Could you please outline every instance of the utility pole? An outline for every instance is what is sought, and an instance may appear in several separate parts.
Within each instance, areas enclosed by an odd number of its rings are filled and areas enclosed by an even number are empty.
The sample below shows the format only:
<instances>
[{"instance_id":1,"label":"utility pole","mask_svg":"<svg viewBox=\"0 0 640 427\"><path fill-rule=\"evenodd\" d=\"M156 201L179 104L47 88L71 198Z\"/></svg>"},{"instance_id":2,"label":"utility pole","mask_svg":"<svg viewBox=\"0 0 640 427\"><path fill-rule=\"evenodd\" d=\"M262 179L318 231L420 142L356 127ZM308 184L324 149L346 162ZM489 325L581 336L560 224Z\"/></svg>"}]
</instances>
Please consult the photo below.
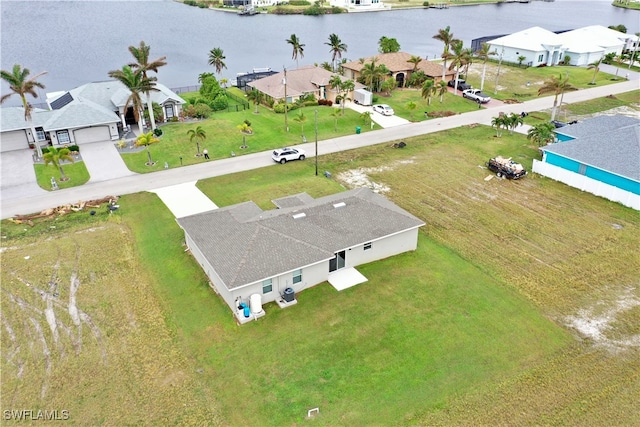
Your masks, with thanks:
<instances>
[{"instance_id":1,"label":"utility pole","mask_svg":"<svg viewBox=\"0 0 640 427\"><path fill-rule=\"evenodd\" d=\"M317 114L318 112L316 108L314 111L315 135L315 175L318 176L318 137L317 118Z\"/></svg>"},{"instance_id":2,"label":"utility pole","mask_svg":"<svg viewBox=\"0 0 640 427\"><path fill-rule=\"evenodd\" d=\"M284 69L284 76L283 80L284 90L284 97L285 105L284 103L285 108L284 112L285 116L285 124L286 132L289 132L288 122L287 93L287 86L286 75L287 71L285 66Z\"/></svg>"}]
</instances>

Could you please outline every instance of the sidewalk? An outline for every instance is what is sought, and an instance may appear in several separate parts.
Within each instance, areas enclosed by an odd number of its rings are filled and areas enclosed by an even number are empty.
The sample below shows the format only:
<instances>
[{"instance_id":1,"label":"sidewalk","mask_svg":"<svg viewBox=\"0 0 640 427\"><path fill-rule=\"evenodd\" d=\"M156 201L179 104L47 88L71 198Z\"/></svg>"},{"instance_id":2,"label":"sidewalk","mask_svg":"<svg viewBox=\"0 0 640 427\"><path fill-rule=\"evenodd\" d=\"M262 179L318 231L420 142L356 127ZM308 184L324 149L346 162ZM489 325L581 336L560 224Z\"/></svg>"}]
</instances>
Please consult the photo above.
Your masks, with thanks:
<instances>
[{"instance_id":1,"label":"sidewalk","mask_svg":"<svg viewBox=\"0 0 640 427\"><path fill-rule=\"evenodd\" d=\"M102 182L91 182L82 186L44 194L14 195L5 199L4 188L0 215L2 219L18 214L26 214L67 203L99 198L108 195L123 195L191 182L212 177L269 166L273 164L269 151L234 157L181 168L170 169L152 173L132 175ZM416 123L410 123L363 134L356 134L318 142L318 154L320 155L394 141L476 123L488 124L500 112L517 114L523 111L536 111L550 109L553 103L553 97L545 97L519 104L503 105L496 108L483 109L464 114ZM565 103L574 103L618 93L628 92L639 88L638 79L607 86L591 88L565 94L564 99ZM299 146L307 151L307 157L312 158L315 154L315 143L308 143Z\"/></svg>"}]
</instances>

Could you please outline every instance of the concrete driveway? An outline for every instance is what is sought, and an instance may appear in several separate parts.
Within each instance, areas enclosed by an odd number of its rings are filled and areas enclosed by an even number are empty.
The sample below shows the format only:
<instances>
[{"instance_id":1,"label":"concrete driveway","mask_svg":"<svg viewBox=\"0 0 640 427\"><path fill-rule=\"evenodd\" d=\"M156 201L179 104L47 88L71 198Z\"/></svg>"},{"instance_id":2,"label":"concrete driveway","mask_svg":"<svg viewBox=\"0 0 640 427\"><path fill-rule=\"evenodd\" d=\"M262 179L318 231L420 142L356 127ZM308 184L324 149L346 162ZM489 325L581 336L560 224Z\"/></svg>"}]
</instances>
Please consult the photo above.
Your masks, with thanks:
<instances>
[{"instance_id":1,"label":"concrete driveway","mask_svg":"<svg viewBox=\"0 0 640 427\"><path fill-rule=\"evenodd\" d=\"M387 128L391 127L398 126L410 123L408 120L395 116L385 116L379 113L373 111L372 106L364 106L350 102L345 103L345 108L349 108L360 113L367 111L372 113L371 116L372 121L378 125L382 128Z\"/></svg>"},{"instance_id":2,"label":"concrete driveway","mask_svg":"<svg viewBox=\"0 0 640 427\"><path fill-rule=\"evenodd\" d=\"M36 181L33 158L34 151L28 149L5 152L0 156L1 177L1 181L0 185L2 190L0 193L0 200L6 200L24 197L46 194L47 192L39 187Z\"/></svg>"},{"instance_id":3,"label":"concrete driveway","mask_svg":"<svg viewBox=\"0 0 640 427\"><path fill-rule=\"evenodd\" d=\"M105 181L135 174L127 168L113 141L102 141L81 145L81 152L82 158L90 175L90 182L96 182Z\"/></svg>"}]
</instances>

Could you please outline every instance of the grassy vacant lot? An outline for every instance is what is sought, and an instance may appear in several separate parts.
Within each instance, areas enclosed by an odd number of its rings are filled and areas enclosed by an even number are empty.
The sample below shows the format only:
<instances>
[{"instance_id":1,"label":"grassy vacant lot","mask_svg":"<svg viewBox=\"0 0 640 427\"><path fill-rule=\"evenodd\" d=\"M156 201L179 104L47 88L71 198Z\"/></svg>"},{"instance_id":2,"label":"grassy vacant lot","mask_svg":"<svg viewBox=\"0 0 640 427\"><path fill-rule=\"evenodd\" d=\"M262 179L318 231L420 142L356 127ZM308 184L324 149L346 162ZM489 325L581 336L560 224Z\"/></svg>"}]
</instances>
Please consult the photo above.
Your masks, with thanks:
<instances>
[{"instance_id":1,"label":"grassy vacant lot","mask_svg":"<svg viewBox=\"0 0 640 427\"><path fill-rule=\"evenodd\" d=\"M351 185L354 174L388 186L387 196L425 221L417 251L358 268L370 281L340 293L325 283L299 294L299 304L284 311L269 303L265 319L238 327L226 305L208 288L205 275L182 246L183 236L167 208L149 192L121 198L119 214L92 218L83 215L75 229L66 218L52 231L47 223L28 229L3 222L2 295L3 329L2 342L2 409L73 402L72 414L88 415L90 424L201 424L244 425L249 420L260 425L498 425L637 425L640 421L636 406L640 387L640 291L638 287L640 224L637 212L535 175L516 182L493 179L483 165L490 155L503 154L529 165L538 154L520 134L495 138L491 128L480 126L413 138L402 151L383 145L321 157L321 170L330 170L336 180L314 176L313 162L297 162L204 181L198 185L220 206L252 199L266 209L270 199L304 190L317 197ZM78 330L67 310L71 302L70 278L75 268L81 277L75 305L91 318L81 317L82 347L78 350ZM49 300L59 323L57 342L46 321ZM320 407L320 418L305 421L306 409Z\"/></svg>"}]
</instances>

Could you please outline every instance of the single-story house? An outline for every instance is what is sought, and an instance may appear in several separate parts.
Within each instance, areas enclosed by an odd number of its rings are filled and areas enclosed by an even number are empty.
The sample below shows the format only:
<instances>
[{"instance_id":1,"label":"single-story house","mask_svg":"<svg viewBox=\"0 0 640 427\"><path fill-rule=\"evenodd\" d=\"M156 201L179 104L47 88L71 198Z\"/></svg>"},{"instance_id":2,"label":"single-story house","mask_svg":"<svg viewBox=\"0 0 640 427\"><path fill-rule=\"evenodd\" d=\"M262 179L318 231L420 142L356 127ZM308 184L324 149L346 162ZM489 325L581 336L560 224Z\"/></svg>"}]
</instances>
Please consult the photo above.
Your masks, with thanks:
<instances>
[{"instance_id":1,"label":"single-story house","mask_svg":"<svg viewBox=\"0 0 640 427\"><path fill-rule=\"evenodd\" d=\"M495 58L512 63L520 63L519 57L526 57L521 63L533 66L538 66L542 64L550 65L558 65L564 58L567 47L563 44L563 40L559 35L540 27L536 26L486 42L490 45L490 51L495 51L497 55Z\"/></svg>"},{"instance_id":2,"label":"single-story house","mask_svg":"<svg viewBox=\"0 0 640 427\"><path fill-rule=\"evenodd\" d=\"M414 64L409 62L413 55L405 52L395 52L391 53L382 53L356 61L352 61L342 64L343 74L346 78L356 81L362 75L361 71L365 64L370 64L375 58L376 64L383 64L387 67L398 84L399 87L403 87L414 71ZM434 62L423 59L418 65L416 71L423 71L426 76L433 79L437 84L442 78L443 65L439 62ZM447 70L445 72L445 80L451 80L455 74L455 70Z\"/></svg>"},{"instance_id":3,"label":"single-story house","mask_svg":"<svg viewBox=\"0 0 640 427\"><path fill-rule=\"evenodd\" d=\"M67 92L47 93L47 103L50 110L33 108L31 124L24 119L24 109L20 107L2 108L0 116L0 152L30 148L32 144L47 145L84 144L98 141L117 140L123 127L135 123L132 108L125 109L126 100L130 95L129 90L117 80L86 84ZM184 100L162 84L156 84L157 92L151 92L150 96L152 100L162 106L165 121L180 114Z\"/></svg>"},{"instance_id":4,"label":"single-story house","mask_svg":"<svg viewBox=\"0 0 640 427\"><path fill-rule=\"evenodd\" d=\"M424 222L368 188L360 188L316 199L304 193L272 201L279 209L264 211L252 201L176 219L185 233L186 245L209 278L211 285L242 322L237 308L241 302L248 303L253 295L259 295L262 302L276 302L280 305L284 293L291 290L296 293L328 280L339 290L367 280L355 270L355 266L416 249L419 228Z\"/></svg>"},{"instance_id":5,"label":"single-story house","mask_svg":"<svg viewBox=\"0 0 640 427\"><path fill-rule=\"evenodd\" d=\"M332 6L346 9L350 12L373 11L377 11L381 10L390 9L392 6L385 6L382 0L330 0L330 5Z\"/></svg>"},{"instance_id":6,"label":"single-story house","mask_svg":"<svg viewBox=\"0 0 640 427\"><path fill-rule=\"evenodd\" d=\"M533 171L540 174L565 183L569 185L636 209L640 211L640 119L619 115L614 116L599 116L557 129L558 142L541 148L543 155L542 161L533 160Z\"/></svg>"},{"instance_id":7,"label":"single-story house","mask_svg":"<svg viewBox=\"0 0 640 427\"><path fill-rule=\"evenodd\" d=\"M598 25L594 25L573 30L555 33L539 27L533 27L508 35L503 36L487 41L491 51L495 51L501 60L513 63L520 63L519 57L524 56L522 63L530 66L549 65L557 65L568 57L570 58L569 65L585 66L595 62L610 53L620 54L625 50L632 50L638 41L638 36L627 34Z\"/></svg>"},{"instance_id":8,"label":"single-story house","mask_svg":"<svg viewBox=\"0 0 640 427\"><path fill-rule=\"evenodd\" d=\"M299 68L288 70L246 83L247 87L258 90L269 98L275 100L284 100L286 91L287 104L295 101L303 95L313 94L317 100L323 99L335 102L338 93L332 88L329 82L334 76L338 76L344 81L345 79L337 74L316 66L305 66ZM355 85L355 89L363 88L364 86L354 81ZM352 93L346 95L353 99Z\"/></svg>"}]
</instances>

